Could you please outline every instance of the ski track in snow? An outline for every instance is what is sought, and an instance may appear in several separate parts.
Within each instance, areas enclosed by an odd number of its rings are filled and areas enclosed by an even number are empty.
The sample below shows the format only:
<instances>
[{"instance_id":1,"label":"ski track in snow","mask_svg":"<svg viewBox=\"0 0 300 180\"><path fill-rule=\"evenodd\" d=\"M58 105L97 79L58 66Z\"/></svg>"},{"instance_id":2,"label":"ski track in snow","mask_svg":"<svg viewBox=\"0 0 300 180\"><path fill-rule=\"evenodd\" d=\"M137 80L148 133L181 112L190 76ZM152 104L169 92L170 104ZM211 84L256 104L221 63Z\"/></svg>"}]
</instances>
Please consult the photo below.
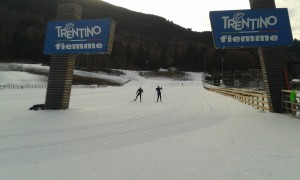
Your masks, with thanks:
<instances>
[{"instance_id":1,"label":"ski track in snow","mask_svg":"<svg viewBox=\"0 0 300 180\"><path fill-rule=\"evenodd\" d=\"M112 118L103 122L99 117L99 121L90 125L61 128L57 128L33 131L1 134L0 139L5 141L5 144L11 144L13 145L3 147L1 144L0 152L5 154L8 159L10 151L38 151L36 153L41 153L40 157L44 157L42 148L59 148L61 146L70 146L66 152L60 154L64 156L71 155L72 146L78 146L77 143L81 143L84 148L83 153L87 149L98 151L99 150L106 150L112 148L121 147L167 137L185 133L199 128L203 128L203 124L212 125L217 122L210 122L207 116L210 112L209 104L201 94L201 89L199 87L200 82L190 82L184 83L188 86L196 86L194 88L179 86L180 82L173 81L168 83L170 87L164 86L169 96L173 93L180 94L176 91L181 90L180 97L172 97L168 100L163 96L164 102L144 102L147 97L143 97L143 102L123 102L110 109L109 112L113 112L119 109L131 112L132 116L122 116L122 114L117 118ZM136 89L126 87L132 87L128 84L125 88L112 88L111 93L100 93L104 96L113 96L118 93L123 95L132 93ZM153 112L153 108L141 110L137 108L145 104L148 106L159 106ZM154 87L158 83L154 81L154 83L146 83L144 89L149 89ZM132 111L133 107L137 112ZM35 139L34 143L30 139ZM79 150L75 153L81 153ZM77 133L74 135L74 130Z\"/></svg>"}]
</instances>

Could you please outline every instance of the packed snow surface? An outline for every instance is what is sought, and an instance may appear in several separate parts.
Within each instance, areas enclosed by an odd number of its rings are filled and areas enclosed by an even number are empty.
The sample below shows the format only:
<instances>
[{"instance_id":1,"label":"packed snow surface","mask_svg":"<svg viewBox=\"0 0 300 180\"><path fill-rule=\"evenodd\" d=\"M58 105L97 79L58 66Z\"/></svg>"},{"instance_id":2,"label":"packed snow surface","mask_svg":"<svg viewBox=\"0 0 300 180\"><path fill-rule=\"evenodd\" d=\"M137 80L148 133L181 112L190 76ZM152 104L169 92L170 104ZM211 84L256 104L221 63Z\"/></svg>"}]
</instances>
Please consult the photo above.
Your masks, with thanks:
<instances>
[{"instance_id":1,"label":"packed snow surface","mask_svg":"<svg viewBox=\"0 0 300 180\"><path fill-rule=\"evenodd\" d=\"M204 89L202 84L201 73L189 73L189 81L177 81L165 78L157 78L153 79L141 77L138 72L128 71L125 76L115 78L119 82L130 81L122 87L104 87L89 89L72 89L69 110L57 110L31 111L27 109L35 104L45 103L46 89L30 89L0 90L0 179L15 180L113 180L285 180L293 180L300 179L300 120L286 115L263 112L233 99ZM47 78L22 72L10 71L6 69L0 72L0 84L29 82L33 84L47 83ZM162 102L156 102L155 88L159 85L163 87ZM133 100L139 87L143 88L142 102Z\"/></svg>"}]
</instances>

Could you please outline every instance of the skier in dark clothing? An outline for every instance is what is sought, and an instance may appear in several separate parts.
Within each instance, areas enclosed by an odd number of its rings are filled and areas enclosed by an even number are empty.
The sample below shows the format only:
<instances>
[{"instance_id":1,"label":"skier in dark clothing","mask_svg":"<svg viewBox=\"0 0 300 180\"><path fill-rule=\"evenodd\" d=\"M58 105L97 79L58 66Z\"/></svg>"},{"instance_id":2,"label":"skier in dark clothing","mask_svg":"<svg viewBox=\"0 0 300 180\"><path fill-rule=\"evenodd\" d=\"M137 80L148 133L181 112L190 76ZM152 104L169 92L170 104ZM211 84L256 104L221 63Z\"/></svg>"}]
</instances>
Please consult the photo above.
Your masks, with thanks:
<instances>
[{"instance_id":1,"label":"skier in dark clothing","mask_svg":"<svg viewBox=\"0 0 300 180\"><path fill-rule=\"evenodd\" d=\"M157 103L160 98L160 101L162 101L161 94L162 87L157 86L159 87L156 88L157 94L157 101L156 101Z\"/></svg>"},{"instance_id":2,"label":"skier in dark clothing","mask_svg":"<svg viewBox=\"0 0 300 180\"><path fill-rule=\"evenodd\" d=\"M137 96L140 96L140 101L141 103L141 98L143 91L144 90L140 87L137 91L136 93L137 95L134 101L137 101L135 100L139 97Z\"/></svg>"}]
</instances>

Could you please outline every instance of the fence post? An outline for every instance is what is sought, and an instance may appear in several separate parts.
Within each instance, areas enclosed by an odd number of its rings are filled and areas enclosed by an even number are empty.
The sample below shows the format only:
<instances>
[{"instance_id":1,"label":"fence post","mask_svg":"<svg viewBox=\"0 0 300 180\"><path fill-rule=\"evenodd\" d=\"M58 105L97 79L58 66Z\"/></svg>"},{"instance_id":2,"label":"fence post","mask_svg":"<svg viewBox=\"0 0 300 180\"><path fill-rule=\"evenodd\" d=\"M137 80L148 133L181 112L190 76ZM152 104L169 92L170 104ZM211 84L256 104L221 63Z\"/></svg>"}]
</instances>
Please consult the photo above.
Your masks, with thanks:
<instances>
[{"instance_id":1,"label":"fence post","mask_svg":"<svg viewBox=\"0 0 300 180\"><path fill-rule=\"evenodd\" d=\"M262 111L264 111L264 97L262 97Z\"/></svg>"}]
</instances>

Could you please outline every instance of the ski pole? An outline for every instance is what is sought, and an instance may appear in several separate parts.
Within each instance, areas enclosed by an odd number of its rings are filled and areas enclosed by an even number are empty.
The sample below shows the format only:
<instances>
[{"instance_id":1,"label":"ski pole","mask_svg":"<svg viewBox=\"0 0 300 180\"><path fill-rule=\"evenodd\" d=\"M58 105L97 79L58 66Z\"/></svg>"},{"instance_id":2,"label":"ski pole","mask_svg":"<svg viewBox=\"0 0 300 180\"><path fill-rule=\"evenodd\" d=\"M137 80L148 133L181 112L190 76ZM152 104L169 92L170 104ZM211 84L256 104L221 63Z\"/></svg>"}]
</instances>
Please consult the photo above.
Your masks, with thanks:
<instances>
[{"instance_id":1,"label":"ski pole","mask_svg":"<svg viewBox=\"0 0 300 180\"><path fill-rule=\"evenodd\" d=\"M167 102L167 98L163 90L162 91L166 99Z\"/></svg>"},{"instance_id":2,"label":"ski pole","mask_svg":"<svg viewBox=\"0 0 300 180\"><path fill-rule=\"evenodd\" d=\"M134 101L136 101L136 95L133 100Z\"/></svg>"}]
</instances>

